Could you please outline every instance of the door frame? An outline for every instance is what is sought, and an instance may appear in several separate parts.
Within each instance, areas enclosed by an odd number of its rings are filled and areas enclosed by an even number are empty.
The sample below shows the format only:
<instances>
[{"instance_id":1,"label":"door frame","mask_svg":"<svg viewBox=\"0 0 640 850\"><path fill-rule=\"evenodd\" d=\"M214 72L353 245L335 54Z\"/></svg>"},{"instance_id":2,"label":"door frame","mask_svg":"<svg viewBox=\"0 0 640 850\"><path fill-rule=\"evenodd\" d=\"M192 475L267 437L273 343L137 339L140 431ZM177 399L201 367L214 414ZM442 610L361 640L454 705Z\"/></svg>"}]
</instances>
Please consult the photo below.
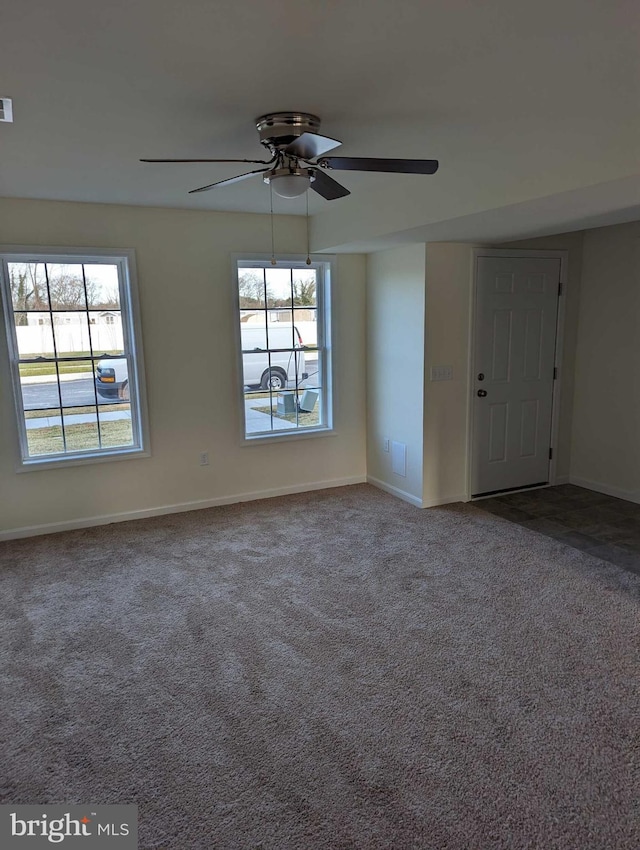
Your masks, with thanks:
<instances>
[{"instance_id":1,"label":"door frame","mask_svg":"<svg viewBox=\"0 0 640 850\"><path fill-rule=\"evenodd\" d=\"M551 443L553 455L549 462L549 485L558 483L557 471L561 389L563 377L562 364L563 357L566 301L568 282L568 272L569 252L565 250L542 250L510 249L479 247L472 250L471 289L469 320L468 359L467 431L467 458L466 493L467 501L471 501L471 475L474 445L474 422L473 412L475 363L477 276L479 258L543 258L560 260L560 276L561 294L558 300L558 309L556 323L556 340L554 366L557 370L557 378L553 381L552 404Z\"/></svg>"}]
</instances>

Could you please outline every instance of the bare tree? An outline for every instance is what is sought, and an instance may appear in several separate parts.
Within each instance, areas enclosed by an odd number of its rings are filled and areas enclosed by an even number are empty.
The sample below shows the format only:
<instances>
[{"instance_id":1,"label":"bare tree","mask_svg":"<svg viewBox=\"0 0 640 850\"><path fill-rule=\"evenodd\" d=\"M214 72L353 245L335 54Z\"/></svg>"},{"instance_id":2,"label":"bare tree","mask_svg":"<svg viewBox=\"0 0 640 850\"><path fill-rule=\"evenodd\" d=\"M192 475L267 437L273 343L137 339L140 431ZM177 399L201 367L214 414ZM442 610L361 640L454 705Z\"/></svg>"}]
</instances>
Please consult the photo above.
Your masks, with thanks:
<instances>
[{"instance_id":1,"label":"bare tree","mask_svg":"<svg viewBox=\"0 0 640 850\"><path fill-rule=\"evenodd\" d=\"M265 289L264 278L261 272L249 269L240 269L238 275L239 297L240 309L247 309L264 308L265 304Z\"/></svg>"},{"instance_id":2,"label":"bare tree","mask_svg":"<svg viewBox=\"0 0 640 850\"><path fill-rule=\"evenodd\" d=\"M86 309L84 279L76 274L57 274L50 280L49 286L52 310L63 310Z\"/></svg>"},{"instance_id":3,"label":"bare tree","mask_svg":"<svg viewBox=\"0 0 640 850\"><path fill-rule=\"evenodd\" d=\"M316 306L316 284L315 280L301 279L294 278L292 282L293 292L293 302L294 306Z\"/></svg>"},{"instance_id":4,"label":"bare tree","mask_svg":"<svg viewBox=\"0 0 640 850\"><path fill-rule=\"evenodd\" d=\"M10 287L14 311L18 312L32 310L40 310L45 311L49 309L46 282L46 278L38 273L38 265L44 264L18 263L11 263L9 267ZM27 317L22 314L16 317L16 325L27 325Z\"/></svg>"},{"instance_id":5,"label":"bare tree","mask_svg":"<svg viewBox=\"0 0 640 850\"><path fill-rule=\"evenodd\" d=\"M87 275L86 280L87 301L89 309L110 310L119 310L120 306L119 293L117 281L108 284L99 282Z\"/></svg>"}]
</instances>

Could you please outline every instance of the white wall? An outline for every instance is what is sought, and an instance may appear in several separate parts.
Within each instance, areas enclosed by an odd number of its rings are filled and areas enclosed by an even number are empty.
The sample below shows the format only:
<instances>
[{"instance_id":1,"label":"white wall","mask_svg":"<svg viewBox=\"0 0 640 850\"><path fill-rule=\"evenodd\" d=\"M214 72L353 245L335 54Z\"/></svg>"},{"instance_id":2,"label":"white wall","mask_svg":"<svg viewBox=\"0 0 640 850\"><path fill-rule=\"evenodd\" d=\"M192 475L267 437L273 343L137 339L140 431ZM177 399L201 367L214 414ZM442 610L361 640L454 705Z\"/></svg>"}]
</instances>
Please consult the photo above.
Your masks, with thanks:
<instances>
[{"instance_id":1,"label":"white wall","mask_svg":"<svg viewBox=\"0 0 640 850\"><path fill-rule=\"evenodd\" d=\"M367 261L367 472L371 482L422 506L423 484L424 325L425 271L425 245L409 245L369 255ZM385 437L407 446L407 476L403 477L394 473L391 467L391 453L382 450Z\"/></svg>"},{"instance_id":2,"label":"white wall","mask_svg":"<svg viewBox=\"0 0 640 850\"><path fill-rule=\"evenodd\" d=\"M571 481L640 503L640 221L628 224L596 229L584 233L582 282L578 323L572 436Z\"/></svg>"},{"instance_id":3,"label":"white wall","mask_svg":"<svg viewBox=\"0 0 640 850\"><path fill-rule=\"evenodd\" d=\"M335 426L338 435L243 447L240 442L240 413L234 373L234 320L230 253L270 251L270 225L266 216L150 208L2 199L0 203L0 235L3 244L135 248L137 257L151 434L152 457L16 474L12 399L9 385L4 342L0 339L0 532L50 524L63 524L107 516L168 509L179 505L229 501L280 491L294 491L365 478L365 257L340 255L334 293ZM275 231L276 249L284 253L305 251L305 219L278 216ZM211 464L200 468L197 457L208 450Z\"/></svg>"},{"instance_id":4,"label":"white wall","mask_svg":"<svg viewBox=\"0 0 640 850\"><path fill-rule=\"evenodd\" d=\"M424 507L462 500L467 497L469 388L469 339L472 299L473 245L461 243L431 243L386 250L367 258L368 475L372 482L404 490ZM574 380L583 234L575 233L495 247L565 250L569 252L569 284L567 288L559 430L557 476L569 481L571 449ZM390 456L382 451L383 438L388 436L408 443L412 462L405 484L390 469ZM431 381L431 368L449 365L453 370L452 381ZM422 394L414 384L419 378L413 360L421 349L424 361ZM417 439L423 440L420 452L413 444ZM423 337L419 326L421 315L425 324Z\"/></svg>"},{"instance_id":5,"label":"white wall","mask_svg":"<svg viewBox=\"0 0 640 850\"><path fill-rule=\"evenodd\" d=\"M469 385L469 324L472 287L472 268L473 246L455 243L429 243L426 247L426 306L424 437L424 459L423 504L427 506L465 500L467 493L467 416ZM453 379L446 381L431 381L431 367L450 366L453 370Z\"/></svg>"}]
</instances>

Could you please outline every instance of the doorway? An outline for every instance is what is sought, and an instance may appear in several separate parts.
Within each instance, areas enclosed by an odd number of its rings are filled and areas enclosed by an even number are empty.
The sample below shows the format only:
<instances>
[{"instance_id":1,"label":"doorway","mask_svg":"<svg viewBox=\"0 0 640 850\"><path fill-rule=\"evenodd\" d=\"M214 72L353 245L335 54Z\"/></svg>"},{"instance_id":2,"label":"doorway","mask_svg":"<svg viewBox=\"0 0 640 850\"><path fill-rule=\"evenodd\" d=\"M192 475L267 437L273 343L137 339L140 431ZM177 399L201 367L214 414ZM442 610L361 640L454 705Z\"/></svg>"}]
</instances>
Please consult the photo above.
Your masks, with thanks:
<instances>
[{"instance_id":1,"label":"doorway","mask_svg":"<svg viewBox=\"0 0 640 850\"><path fill-rule=\"evenodd\" d=\"M470 492L473 497L547 484L551 481L551 465L553 457L554 398L557 381L558 315L566 259L560 252L540 251L513 251L493 249L477 251L475 259L473 313Z\"/></svg>"}]
</instances>

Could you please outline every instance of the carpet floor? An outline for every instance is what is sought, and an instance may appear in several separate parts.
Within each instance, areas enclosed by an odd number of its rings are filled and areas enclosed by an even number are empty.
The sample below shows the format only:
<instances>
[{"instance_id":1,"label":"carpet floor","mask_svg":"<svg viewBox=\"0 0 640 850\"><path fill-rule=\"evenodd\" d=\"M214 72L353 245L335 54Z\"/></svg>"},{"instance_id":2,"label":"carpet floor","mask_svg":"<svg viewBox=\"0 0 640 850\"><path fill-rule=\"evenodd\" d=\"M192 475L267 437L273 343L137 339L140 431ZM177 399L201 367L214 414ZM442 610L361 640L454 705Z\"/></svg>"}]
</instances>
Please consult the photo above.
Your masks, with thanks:
<instances>
[{"instance_id":1,"label":"carpet floor","mask_svg":"<svg viewBox=\"0 0 640 850\"><path fill-rule=\"evenodd\" d=\"M2 803L138 803L141 848L175 850L494 850L637 850L640 843L639 778L638 774L640 577L468 504L419 511L365 484L0 544L2 619Z\"/></svg>"}]
</instances>

